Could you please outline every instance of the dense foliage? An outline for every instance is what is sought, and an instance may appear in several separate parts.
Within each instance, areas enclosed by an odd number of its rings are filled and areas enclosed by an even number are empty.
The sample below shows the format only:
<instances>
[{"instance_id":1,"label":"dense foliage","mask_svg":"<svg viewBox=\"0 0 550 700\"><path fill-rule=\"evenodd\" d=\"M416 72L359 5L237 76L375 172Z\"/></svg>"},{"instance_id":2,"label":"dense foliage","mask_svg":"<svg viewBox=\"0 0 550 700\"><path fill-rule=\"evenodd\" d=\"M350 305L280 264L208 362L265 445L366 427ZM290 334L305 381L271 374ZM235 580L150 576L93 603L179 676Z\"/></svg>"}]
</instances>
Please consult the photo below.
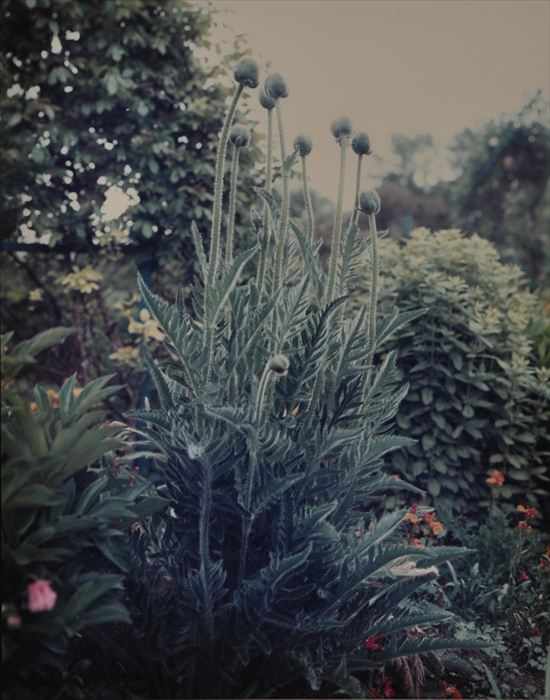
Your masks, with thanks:
<instances>
[{"instance_id":1,"label":"dense foliage","mask_svg":"<svg viewBox=\"0 0 550 700\"><path fill-rule=\"evenodd\" d=\"M548 605L550 594L550 540L536 528L539 522L537 510L519 503L516 510L507 516L502 513L493 513L483 525L458 520L453 522L453 532L458 541L474 550L475 554L447 567L438 582L448 605L465 619L464 630L472 632L475 624L479 634L496 642L494 647L470 658L470 667L461 667L461 686L470 690L473 696L483 691L506 697L530 698L538 695L537 690L542 686L550 640L550 612Z\"/></svg>"},{"instance_id":2,"label":"dense foliage","mask_svg":"<svg viewBox=\"0 0 550 700\"><path fill-rule=\"evenodd\" d=\"M72 333L72 329L59 328L47 331L14 347L10 346L11 334L2 337L2 616L3 679L10 697L35 697L32 690L46 694L49 687L55 693L63 682L69 696L77 697L70 684L78 682L68 667L68 643L88 627L117 622L130 622L129 614L122 602L123 575L130 563L124 535L128 525L162 507L163 501L157 496L143 497L148 485L144 480L129 489L121 471L116 475L107 467L109 455L123 447L120 424L106 421L106 412L100 408L102 401L120 387L108 386L110 377L101 378L79 388L73 375L58 392L39 385L34 388L34 402L26 400L15 381L17 374L39 354Z\"/></svg>"},{"instance_id":3,"label":"dense foliage","mask_svg":"<svg viewBox=\"0 0 550 700\"><path fill-rule=\"evenodd\" d=\"M413 328L403 329L387 345L398 352L399 366L412 387L400 407L397 419L399 427L418 440L416 444L392 455L391 464L401 474L426 489L444 511L468 511L477 517L495 497L502 503L516 501L519 495L534 505L547 497L549 475L548 471L550 406L547 369L537 366L528 329L539 311L536 297L525 289L525 280L518 268L501 263L494 246L476 236L468 237L455 230L433 233L418 228L404 244L386 240L381 242L381 294L384 313L393 313L395 307L401 310L424 309L424 313ZM368 289L369 270L366 264L363 287Z\"/></svg>"}]
</instances>

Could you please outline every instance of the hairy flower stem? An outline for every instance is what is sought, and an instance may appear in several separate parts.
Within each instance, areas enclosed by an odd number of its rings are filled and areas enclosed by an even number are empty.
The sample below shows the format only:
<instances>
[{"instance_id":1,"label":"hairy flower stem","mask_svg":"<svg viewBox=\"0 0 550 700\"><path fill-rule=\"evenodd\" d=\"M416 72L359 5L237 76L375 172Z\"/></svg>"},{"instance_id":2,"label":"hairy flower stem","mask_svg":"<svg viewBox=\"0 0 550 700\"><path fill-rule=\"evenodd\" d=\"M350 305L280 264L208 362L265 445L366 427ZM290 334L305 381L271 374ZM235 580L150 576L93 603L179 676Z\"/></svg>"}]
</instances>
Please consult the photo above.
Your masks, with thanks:
<instances>
[{"instance_id":1,"label":"hairy flower stem","mask_svg":"<svg viewBox=\"0 0 550 700\"><path fill-rule=\"evenodd\" d=\"M280 143L281 164L282 186L282 205L279 236L276 258L274 291L276 290L282 282L283 274L283 266L287 239L289 216L289 210L290 200L289 196L288 173L285 166L286 156L286 150L281 108L280 101L277 101L276 110L277 110L278 128Z\"/></svg>"},{"instance_id":2,"label":"hairy flower stem","mask_svg":"<svg viewBox=\"0 0 550 700\"><path fill-rule=\"evenodd\" d=\"M239 98L244 88L240 83L235 92L224 122L220 136L216 162L214 190L214 196L210 242L208 273L205 288L205 314L208 314L208 301L209 293L216 280L221 253L220 248L223 190L223 185L225 162L229 133Z\"/></svg>"},{"instance_id":3,"label":"hairy flower stem","mask_svg":"<svg viewBox=\"0 0 550 700\"><path fill-rule=\"evenodd\" d=\"M236 200L238 176L239 170L239 166L240 148L233 146L232 151L230 182L230 193L228 217L228 225L225 258L229 267L232 264L233 260L235 229Z\"/></svg>"},{"instance_id":4,"label":"hairy flower stem","mask_svg":"<svg viewBox=\"0 0 550 700\"><path fill-rule=\"evenodd\" d=\"M313 245L314 239L314 215L307 175L306 156L301 156L302 168L302 177L303 193L307 216L307 225L306 236L308 241Z\"/></svg>"},{"instance_id":5,"label":"hairy flower stem","mask_svg":"<svg viewBox=\"0 0 550 700\"><path fill-rule=\"evenodd\" d=\"M230 130L239 98L243 90L243 85L239 84L235 92L224 122L220 136L216 162L212 221L209 256L209 264L204 292L205 335L204 343L207 350L206 373L206 383L210 382L215 348L215 332L209 310L210 294L215 284L218 272L221 242L221 224L225 159Z\"/></svg>"},{"instance_id":6,"label":"hairy flower stem","mask_svg":"<svg viewBox=\"0 0 550 700\"><path fill-rule=\"evenodd\" d=\"M368 311L369 315L368 320L368 332L370 347L368 358L368 369L365 387L365 391L368 391L371 383L373 368L374 356L376 348L376 319L378 296L378 286L379 266L378 262L377 233L376 216L373 214L369 214L369 226L371 241L371 263L372 267L371 278L371 287Z\"/></svg>"},{"instance_id":7,"label":"hairy flower stem","mask_svg":"<svg viewBox=\"0 0 550 700\"><path fill-rule=\"evenodd\" d=\"M262 245L259 264L257 272L256 282L261 297L265 279L265 273L268 253L271 249L271 223L270 208L266 202L264 208L263 231L264 240ZM267 110L268 123L267 144L266 167L266 176L265 189L268 194L271 194L272 187L273 149L273 110Z\"/></svg>"},{"instance_id":8,"label":"hairy flower stem","mask_svg":"<svg viewBox=\"0 0 550 700\"><path fill-rule=\"evenodd\" d=\"M328 286L326 291L325 304L328 305L333 301L337 285L337 271L338 263L341 253L341 246L343 215L343 204L345 173L346 155L350 140L348 136L342 136L339 142L340 148L340 164L337 205L334 222L330 256Z\"/></svg>"},{"instance_id":9,"label":"hairy flower stem","mask_svg":"<svg viewBox=\"0 0 550 700\"><path fill-rule=\"evenodd\" d=\"M363 154L358 154L357 163L356 182L356 186L354 204L354 208L353 221L357 226L360 214L359 205L359 200L361 188L362 162L363 158Z\"/></svg>"}]
</instances>

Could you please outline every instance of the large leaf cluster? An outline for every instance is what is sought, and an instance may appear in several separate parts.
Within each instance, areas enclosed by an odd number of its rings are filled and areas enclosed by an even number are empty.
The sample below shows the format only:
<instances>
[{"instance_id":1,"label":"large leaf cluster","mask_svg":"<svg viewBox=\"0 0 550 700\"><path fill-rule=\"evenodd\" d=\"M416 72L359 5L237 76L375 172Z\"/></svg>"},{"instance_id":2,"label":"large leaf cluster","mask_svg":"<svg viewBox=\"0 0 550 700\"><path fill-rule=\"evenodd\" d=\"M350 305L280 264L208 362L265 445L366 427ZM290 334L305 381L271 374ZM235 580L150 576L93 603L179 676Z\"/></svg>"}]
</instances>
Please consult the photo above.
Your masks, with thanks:
<instances>
[{"instance_id":1,"label":"large leaf cluster","mask_svg":"<svg viewBox=\"0 0 550 700\"><path fill-rule=\"evenodd\" d=\"M108 423L100 404L120 388L108 385L111 377L97 379L75 392L75 377L68 378L54 400L40 384L34 388L34 402L30 404L19 392L13 380L23 366L35 360L37 354L66 337L73 329L57 328L43 333L12 348L8 346L9 336L2 336L3 384L2 421L2 637L4 668L8 685L14 692L40 677L55 687L61 677L52 670L62 673L66 670L68 642L87 627L116 622L130 622L129 614L122 602L123 573L130 564L123 537L129 524L159 508L163 502L157 497L143 497L148 485L144 481L131 488L121 488L120 482L105 468L87 469L123 446L119 424ZM27 587L35 580L47 581L58 596L50 611L35 612L28 608Z\"/></svg>"},{"instance_id":2,"label":"large leaf cluster","mask_svg":"<svg viewBox=\"0 0 550 700\"><path fill-rule=\"evenodd\" d=\"M395 306L402 310L422 308L426 310L413 329L403 329L390 340L387 348L398 352L400 367L411 388L400 407L397 420L399 427L417 440L416 444L392 455L391 464L397 471L428 491L441 509L481 513L495 497L503 504L522 498L535 504L546 497L548 485L548 430L550 407L546 372L533 361L529 325L537 312L537 298L525 289L524 279L518 268L502 263L493 245L476 236L468 237L456 230L433 232L418 228L404 244L386 240L381 243L381 278L384 313L392 313ZM503 472L504 484L492 488L486 483L491 468ZM368 286L368 267L366 263L363 290Z\"/></svg>"},{"instance_id":3,"label":"large leaf cluster","mask_svg":"<svg viewBox=\"0 0 550 700\"><path fill-rule=\"evenodd\" d=\"M146 642L139 665L127 662L134 678L142 677L142 692L160 692L193 697L273 693L277 687L306 681L317 692L325 681L361 694L361 686L352 673L381 667L389 659L465 644L442 638L411 639L406 632L412 627L447 622L449 614L414 598L423 585L437 574L436 564L465 552L459 548L422 549L404 544L398 529L405 511L397 511L376 521L371 510L389 490L414 488L383 473L383 457L413 441L395 434L391 424L408 387L400 385L394 354L389 354L368 374L370 350L378 339L370 334L365 312L349 320L341 313L346 295L325 305L322 300L326 279L314 245L294 222L282 279L278 282L269 267L264 285L238 283L243 267L257 256L269 255L271 239L256 216L259 244L222 268L212 286L208 286L208 261L196 230L194 236L207 294L196 289L194 315L188 314L181 300L168 304L139 279L144 301L165 332L172 360L162 365L147 361L157 389L157 407L132 414L142 423L138 433L157 453L162 485L171 502L170 514L136 542L137 570L132 582L139 600L138 629ZM364 241L356 238L357 226L350 225L342 242L341 276L346 290ZM408 319L396 314L380 326L380 338L388 337ZM273 235L281 224L280 210L266 193L263 201L269 209ZM367 653L362 642L381 634L384 650ZM152 690L153 676L165 678L162 690Z\"/></svg>"}]
</instances>

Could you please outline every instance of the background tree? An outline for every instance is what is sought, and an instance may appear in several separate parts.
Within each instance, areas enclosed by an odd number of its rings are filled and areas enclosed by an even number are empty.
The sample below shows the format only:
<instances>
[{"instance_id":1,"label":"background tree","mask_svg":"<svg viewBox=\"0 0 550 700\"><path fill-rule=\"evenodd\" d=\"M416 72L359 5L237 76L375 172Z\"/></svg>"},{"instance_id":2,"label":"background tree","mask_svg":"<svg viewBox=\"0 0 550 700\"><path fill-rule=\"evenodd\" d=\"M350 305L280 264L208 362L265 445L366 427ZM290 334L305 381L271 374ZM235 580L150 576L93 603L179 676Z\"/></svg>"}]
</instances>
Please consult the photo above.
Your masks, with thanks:
<instances>
[{"instance_id":1,"label":"background tree","mask_svg":"<svg viewBox=\"0 0 550 700\"><path fill-rule=\"evenodd\" d=\"M160 4L151 0L117 0L113 2L67 2L63 0L7 0L1 32L3 88L0 107L5 117L0 135L3 201L0 210L2 265L7 278L3 291L3 323L24 336L55 322L81 326L60 371L68 373L74 365L93 376L113 367L93 367L99 356L85 357L100 344L105 357L128 339L112 337L128 325L121 311L130 312L136 265L148 280L163 256L163 278L189 281L195 264L189 243L190 222L194 219L204 235L208 230L216 143L227 90L221 83L227 66L243 54L239 40L216 66L198 57L208 47L215 20L209 5L172 0ZM237 217L242 216L251 191L245 184L239 195ZM93 326L88 334L82 326L87 318ZM247 120L246 101L239 118ZM254 148L243 159L254 159Z\"/></svg>"},{"instance_id":2,"label":"background tree","mask_svg":"<svg viewBox=\"0 0 550 700\"><path fill-rule=\"evenodd\" d=\"M450 187L453 223L470 232L474 231L494 242L500 250L505 260L520 264L534 284L545 286L550 282L550 237L548 231L550 216L550 125L548 106L539 92L517 115L509 118L490 121L477 131L467 129L458 135L453 146L454 166L460 174Z\"/></svg>"}]
</instances>

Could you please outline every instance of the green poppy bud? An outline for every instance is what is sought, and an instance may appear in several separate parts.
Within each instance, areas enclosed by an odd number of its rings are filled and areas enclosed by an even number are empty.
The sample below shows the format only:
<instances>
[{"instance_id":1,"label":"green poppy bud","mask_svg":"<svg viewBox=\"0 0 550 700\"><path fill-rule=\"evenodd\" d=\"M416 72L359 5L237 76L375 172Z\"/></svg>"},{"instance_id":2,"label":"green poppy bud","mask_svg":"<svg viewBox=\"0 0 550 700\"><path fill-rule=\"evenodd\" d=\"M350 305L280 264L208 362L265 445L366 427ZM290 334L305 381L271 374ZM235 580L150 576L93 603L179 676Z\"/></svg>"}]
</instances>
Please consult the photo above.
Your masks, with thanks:
<instances>
[{"instance_id":1,"label":"green poppy bud","mask_svg":"<svg viewBox=\"0 0 550 700\"><path fill-rule=\"evenodd\" d=\"M272 73L266 79L264 85L264 89L267 95L273 99L276 100L280 98L286 98L288 95L288 90L286 82L282 75L278 73Z\"/></svg>"},{"instance_id":2,"label":"green poppy bud","mask_svg":"<svg viewBox=\"0 0 550 700\"><path fill-rule=\"evenodd\" d=\"M379 213L381 209L381 201L379 196L377 192L373 190L369 191L360 193L359 203L359 207L361 211L369 215L375 215Z\"/></svg>"},{"instance_id":3,"label":"green poppy bud","mask_svg":"<svg viewBox=\"0 0 550 700\"><path fill-rule=\"evenodd\" d=\"M250 131L246 127L238 125L234 125L231 130L229 137L230 142L237 148L243 148L248 146L250 142Z\"/></svg>"},{"instance_id":4,"label":"green poppy bud","mask_svg":"<svg viewBox=\"0 0 550 700\"><path fill-rule=\"evenodd\" d=\"M359 132L353 137L352 142L352 148L355 153L359 155L369 155L371 152L370 144L370 140L368 136L365 132Z\"/></svg>"},{"instance_id":5,"label":"green poppy bud","mask_svg":"<svg viewBox=\"0 0 550 700\"><path fill-rule=\"evenodd\" d=\"M276 354L270 359L269 364L269 369L275 374L280 377L283 377L287 375L290 364L289 360L285 355L281 354Z\"/></svg>"},{"instance_id":6,"label":"green poppy bud","mask_svg":"<svg viewBox=\"0 0 550 700\"><path fill-rule=\"evenodd\" d=\"M237 83L247 87L253 88L257 87L259 73L258 64L252 59L245 58L238 63L234 70L234 77Z\"/></svg>"},{"instance_id":7,"label":"green poppy bud","mask_svg":"<svg viewBox=\"0 0 550 700\"><path fill-rule=\"evenodd\" d=\"M331 130L335 138L338 140L344 137L349 137L352 133L352 125L350 119L346 117L342 117L334 121L331 126Z\"/></svg>"},{"instance_id":8,"label":"green poppy bud","mask_svg":"<svg viewBox=\"0 0 550 700\"><path fill-rule=\"evenodd\" d=\"M259 101L262 107L267 110L271 110L276 106L276 101L265 92L265 88L263 86L259 94Z\"/></svg>"},{"instance_id":9,"label":"green poppy bud","mask_svg":"<svg viewBox=\"0 0 550 700\"><path fill-rule=\"evenodd\" d=\"M294 148L302 158L310 154L312 150L312 142L310 138L304 135L300 135L295 138L294 144Z\"/></svg>"}]
</instances>

